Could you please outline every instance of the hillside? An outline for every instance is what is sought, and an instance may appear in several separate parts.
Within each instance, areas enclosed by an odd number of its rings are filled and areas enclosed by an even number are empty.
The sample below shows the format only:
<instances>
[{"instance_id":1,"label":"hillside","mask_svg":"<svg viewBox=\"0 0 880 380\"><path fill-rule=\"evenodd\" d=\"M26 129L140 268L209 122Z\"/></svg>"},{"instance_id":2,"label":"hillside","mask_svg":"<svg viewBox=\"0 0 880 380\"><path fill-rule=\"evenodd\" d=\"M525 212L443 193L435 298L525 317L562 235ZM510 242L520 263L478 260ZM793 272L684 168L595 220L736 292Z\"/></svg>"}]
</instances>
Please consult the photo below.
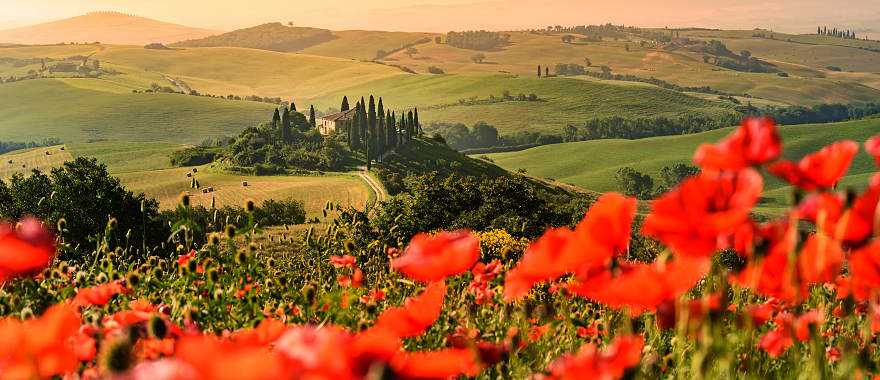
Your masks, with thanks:
<instances>
[{"instance_id":1,"label":"hillside","mask_svg":"<svg viewBox=\"0 0 880 380\"><path fill-rule=\"evenodd\" d=\"M512 171L523 169L529 174L537 177L550 178L587 189L603 192L618 190L614 175L618 169L628 166L657 178L661 168L677 163L690 163L693 153L700 144L718 140L729 134L732 128L696 134L631 140L600 140L548 145L517 152L490 154L486 156L499 166ZM787 158L797 159L834 141L845 139L850 139L861 142L874 135L880 130L880 118L857 121L817 125L801 125L780 127ZM875 171L869 157L862 152L857 158L847 177L843 181L843 186L863 186L869 174ZM782 207L790 192L790 188L774 178L769 178L766 185L764 208Z\"/></svg>"},{"instance_id":2,"label":"hillside","mask_svg":"<svg viewBox=\"0 0 880 380\"><path fill-rule=\"evenodd\" d=\"M377 53L381 51L388 53L400 50L407 46L430 42L433 34L425 33L350 30L346 31L332 31L335 38L329 41L306 48L302 52L307 54L363 60L372 60L377 58Z\"/></svg>"},{"instance_id":3,"label":"hillside","mask_svg":"<svg viewBox=\"0 0 880 380\"><path fill-rule=\"evenodd\" d=\"M198 39L193 39L176 43L172 46L181 47L235 47L259 49L282 52L294 52L315 45L332 40L336 38L329 30L313 28L291 27L275 22L230 32Z\"/></svg>"},{"instance_id":4,"label":"hillside","mask_svg":"<svg viewBox=\"0 0 880 380\"><path fill-rule=\"evenodd\" d=\"M732 105L713 100L708 100L652 86L615 81L599 81L565 77L539 78L507 74L482 73L447 75L401 75L356 85L329 96L304 99L322 108L337 107L342 94L351 99L370 94L381 95L386 103L397 108L418 107L422 122L446 121L461 122L470 125L479 121L485 121L495 126L504 134L522 131L539 131L557 133L567 124L581 124L590 118L618 116L628 118L662 116L674 118L690 115L712 116L734 112ZM506 91L514 96L534 94L539 98L535 101L497 101ZM495 96L496 101L486 101ZM476 99L483 102L468 102Z\"/></svg>"},{"instance_id":5,"label":"hillside","mask_svg":"<svg viewBox=\"0 0 880 380\"><path fill-rule=\"evenodd\" d=\"M99 79L36 79L0 85L0 140L29 141L52 137L61 139L65 144L93 140L160 141L180 144L200 142L208 137L233 134L249 126L255 125L271 116L272 105L246 101L237 101L175 94L122 92L117 84Z\"/></svg>"},{"instance_id":6,"label":"hillside","mask_svg":"<svg viewBox=\"0 0 880 380\"><path fill-rule=\"evenodd\" d=\"M67 42L87 43L98 42L107 44L144 45L151 43L169 43L184 40L201 38L219 33L217 31L195 28L114 12L95 12L71 18L35 25L0 31L0 42L23 44L53 44Z\"/></svg>"}]
</instances>

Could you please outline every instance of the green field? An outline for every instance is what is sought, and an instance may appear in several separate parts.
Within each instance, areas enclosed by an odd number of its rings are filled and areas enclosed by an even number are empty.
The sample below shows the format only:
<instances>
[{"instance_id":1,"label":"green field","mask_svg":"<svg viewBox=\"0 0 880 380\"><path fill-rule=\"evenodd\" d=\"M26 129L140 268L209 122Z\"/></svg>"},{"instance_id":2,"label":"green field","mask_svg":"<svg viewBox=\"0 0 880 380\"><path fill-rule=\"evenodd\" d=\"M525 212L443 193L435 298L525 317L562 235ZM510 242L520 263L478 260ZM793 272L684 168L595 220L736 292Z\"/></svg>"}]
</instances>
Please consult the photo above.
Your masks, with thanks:
<instances>
[{"instance_id":1,"label":"green field","mask_svg":"<svg viewBox=\"0 0 880 380\"><path fill-rule=\"evenodd\" d=\"M234 101L176 94L119 93L112 91L116 84L99 79L37 79L0 85L0 140L27 141L53 137L69 143L104 140L167 142L180 144L197 143L208 137L228 135L271 118L272 105L245 101Z\"/></svg>"},{"instance_id":2,"label":"green field","mask_svg":"<svg viewBox=\"0 0 880 380\"><path fill-rule=\"evenodd\" d=\"M619 190L615 178L616 171L623 167L630 167L659 179L659 173L662 168L677 163L690 163L693 153L700 144L719 140L731 132L731 128L697 134L660 137L635 140L600 140L548 145L517 152L502 153L486 155L498 165L510 171L524 169L530 175L543 178L548 178L587 189L604 192ZM796 159L834 141L848 139L863 142L880 131L880 118L860 121L815 125L783 126L780 130L785 146L785 157ZM845 186L864 186L869 174L875 171L870 157L862 152L855 161L847 177L841 183ZM783 207L791 189L777 179L768 177L763 206L769 209Z\"/></svg>"},{"instance_id":3,"label":"green field","mask_svg":"<svg viewBox=\"0 0 880 380\"><path fill-rule=\"evenodd\" d=\"M350 30L332 32L337 39L306 48L302 52L308 54L323 56L368 60L374 59L378 50L389 52L414 43L425 38L430 38L434 34L426 33L398 32Z\"/></svg>"},{"instance_id":4,"label":"green field","mask_svg":"<svg viewBox=\"0 0 880 380\"><path fill-rule=\"evenodd\" d=\"M386 106L395 109L419 107L421 122L450 121L471 124L480 121L487 121L503 133L508 133L527 130L558 133L565 125L582 123L591 118L617 116L634 118L659 116L680 117L687 115L716 115L734 112L731 107L721 102L707 100L647 85L605 81L595 81L570 78L536 78L505 74L454 74L450 75L404 75L359 85L342 91L351 99L371 94L382 96ZM513 94L536 94L541 101L514 101L477 105L457 105L458 100L469 98L487 99L491 96L500 97L505 90ZM339 105L340 95L314 99L314 103L322 108Z\"/></svg>"}]
</instances>

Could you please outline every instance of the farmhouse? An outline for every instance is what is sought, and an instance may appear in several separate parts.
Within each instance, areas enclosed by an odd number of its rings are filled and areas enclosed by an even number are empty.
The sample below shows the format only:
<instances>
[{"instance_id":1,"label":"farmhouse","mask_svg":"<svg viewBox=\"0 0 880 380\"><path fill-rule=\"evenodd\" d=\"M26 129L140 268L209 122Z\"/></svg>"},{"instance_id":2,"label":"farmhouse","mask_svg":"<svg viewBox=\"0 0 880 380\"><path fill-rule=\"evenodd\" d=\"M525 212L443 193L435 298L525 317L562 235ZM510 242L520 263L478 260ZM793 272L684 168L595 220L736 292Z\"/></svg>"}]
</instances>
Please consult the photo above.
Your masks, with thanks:
<instances>
[{"instance_id":1,"label":"farmhouse","mask_svg":"<svg viewBox=\"0 0 880 380\"><path fill-rule=\"evenodd\" d=\"M352 110L344 111L324 116L319 118L316 124L319 131L322 135L328 135L336 131L337 129L342 127L354 119L355 113L355 109L350 109Z\"/></svg>"}]
</instances>

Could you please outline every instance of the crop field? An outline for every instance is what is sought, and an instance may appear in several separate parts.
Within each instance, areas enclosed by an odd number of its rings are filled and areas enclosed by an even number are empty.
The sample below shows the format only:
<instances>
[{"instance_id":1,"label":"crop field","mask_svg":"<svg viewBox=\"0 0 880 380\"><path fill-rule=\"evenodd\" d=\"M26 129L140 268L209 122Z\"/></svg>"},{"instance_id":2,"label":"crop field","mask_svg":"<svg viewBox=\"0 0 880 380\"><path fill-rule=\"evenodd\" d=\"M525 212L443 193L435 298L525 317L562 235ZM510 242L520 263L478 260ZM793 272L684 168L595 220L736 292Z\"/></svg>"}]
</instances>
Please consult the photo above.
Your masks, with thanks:
<instances>
[{"instance_id":1,"label":"crop field","mask_svg":"<svg viewBox=\"0 0 880 380\"><path fill-rule=\"evenodd\" d=\"M332 33L338 38L336 39L306 48L302 52L307 54L331 57L348 58L362 60L371 60L375 58L378 50L389 52L423 39L433 37L433 34L427 33L398 32L350 30L348 31L336 31Z\"/></svg>"},{"instance_id":2,"label":"crop field","mask_svg":"<svg viewBox=\"0 0 880 380\"><path fill-rule=\"evenodd\" d=\"M73 158L69 150L65 146L52 146L50 147L42 147L10 152L0 155L0 180L19 174L27 175L34 170L46 171L50 170Z\"/></svg>"},{"instance_id":3,"label":"crop field","mask_svg":"<svg viewBox=\"0 0 880 380\"><path fill-rule=\"evenodd\" d=\"M144 193L158 200L162 208L174 208L178 204L180 193L189 192L194 205L210 207L213 196L217 207L222 207L227 205L240 206L249 198L258 204L267 199L294 199L303 201L309 217L317 216L328 201L342 205L363 208L372 195L367 185L355 175L341 174L330 174L319 176L250 176L214 171L209 167L198 167L199 171L194 174L202 189L212 187L214 191L210 193L204 193L199 189L191 189L191 178L186 176L192 168L176 168L142 172L134 172L119 174L120 179L132 191ZM247 186L241 185L246 180Z\"/></svg>"},{"instance_id":4,"label":"crop field","mask_svg":"<svg viewBox=\"0 0 880 380\"><path fill-rule=\"evenodd\" d=\"M490 154L486 155L498 165L510 171L525 169L528 175L552 179L595 191L619 191L615 178L616 170L625 167L631 167L655 178L655 184L661 168L678 163L690 164L693 153L700 144L719 140L731 132L732 127L698 134L660 137L635 140L599 140L548 145L517 152ZM780 126L780 132L786 147L787 159L797 159L834 141L849 139L856 141L863 141L880 131L880 119L819 125ZM762 207L768 210L783 208L791 193L791 187L770 176L766 176L765 191ZM869 156L864 153L860 153L841 185L862 187L867 183L868 173L873 173L874 168Z\"/></svg>"}]
</instances>

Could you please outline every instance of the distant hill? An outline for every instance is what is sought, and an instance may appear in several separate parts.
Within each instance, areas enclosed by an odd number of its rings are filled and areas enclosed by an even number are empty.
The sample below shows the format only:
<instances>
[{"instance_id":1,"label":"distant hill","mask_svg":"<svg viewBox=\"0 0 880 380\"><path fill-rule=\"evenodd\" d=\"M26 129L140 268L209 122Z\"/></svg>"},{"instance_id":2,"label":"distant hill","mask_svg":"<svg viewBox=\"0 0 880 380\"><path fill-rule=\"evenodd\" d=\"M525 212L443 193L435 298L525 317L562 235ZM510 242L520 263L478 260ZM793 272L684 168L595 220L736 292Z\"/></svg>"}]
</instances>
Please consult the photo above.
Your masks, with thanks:
<instances>
[{"instance_id":1,"label":"distant hill","mask_svg":"<svg viewBox=\"0 0 880 380\"><path fill-rule=\"evenodd\" d=\"M302 27L291 27L275 22L238 30L208 37L180 42L173 45L179 47L234 47L249 48L283 52L294 52L338 38L330 30Z\"/></svg>"},{"instance_id":2,"label":"distant hill","mask_svg":"<svg viewBox=\"0 0 880 380\"><path fill-rule=\"evenodd\" d=\"M0 43L31 44L52 44L64 42L100 42L106 44L135 45L145 45L151 43L169 43L183 40L196 39L220 33L216 31L195 28L114 12L93 12L85 15L41 24L0 31Z\"/></svg>"}]
</instances>

